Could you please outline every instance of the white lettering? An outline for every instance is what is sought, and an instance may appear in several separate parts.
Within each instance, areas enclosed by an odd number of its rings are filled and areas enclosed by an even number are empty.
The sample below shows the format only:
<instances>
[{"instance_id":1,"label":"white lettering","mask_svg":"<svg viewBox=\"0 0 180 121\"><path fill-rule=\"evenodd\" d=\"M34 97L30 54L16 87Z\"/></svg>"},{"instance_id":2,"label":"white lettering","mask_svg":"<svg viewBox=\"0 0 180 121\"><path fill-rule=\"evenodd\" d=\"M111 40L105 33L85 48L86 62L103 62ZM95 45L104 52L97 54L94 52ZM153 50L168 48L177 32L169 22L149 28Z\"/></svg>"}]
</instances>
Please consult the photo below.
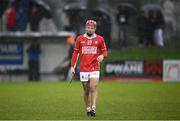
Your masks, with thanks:
<instances>
[{"instance_id":1,"label":"white lettering","mask_svg":"<svg viewBox=\"0 0 180 121\"><path fill-rule=\"evenodd\" d=\"M82 54L97 54L97 47L93 46L86 46L82 47Z\"/></svg>"},{"instance_id":2,"label":"white lettering","mask_svg":"<svg viewBox=\"0 0 180 121\"><path fill-rule=\"evenodd\" d=\"M0 45L0 52L3 53L3 52L5 53L14 52L12 53L17 53L18 51L18 46L16 45Z\"/></svg>"},{"instance_id":3,"label":"white lettering","mask_svg":"<svg viewBox=\"0 0 180 121\"><path fill-rule=\"evenodd\" d=\"M107 64L106 67L106 72L108 73L123 74L142 74L143 72L143 68L142 63L138 63L134 64Z\"/></svg>"}]
</instances>

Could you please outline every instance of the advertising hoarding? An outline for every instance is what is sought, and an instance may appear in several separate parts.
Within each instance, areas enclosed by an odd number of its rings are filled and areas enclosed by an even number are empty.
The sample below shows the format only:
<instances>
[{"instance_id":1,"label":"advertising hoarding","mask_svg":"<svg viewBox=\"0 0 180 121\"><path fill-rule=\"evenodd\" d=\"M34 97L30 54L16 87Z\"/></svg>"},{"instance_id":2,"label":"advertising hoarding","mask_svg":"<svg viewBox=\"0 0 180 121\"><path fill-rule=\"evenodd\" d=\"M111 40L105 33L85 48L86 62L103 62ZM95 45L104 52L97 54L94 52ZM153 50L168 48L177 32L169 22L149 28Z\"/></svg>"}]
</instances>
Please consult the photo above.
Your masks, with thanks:
<instances>
[{"instance_id":1,"label":"advertising hoarding","mask_svg":"<svg viewBox=\"0 0 180 121\"><path fill-rule=\"evenodd\" d=\"M166 81L179 81L180 83L180 61L176 60L165 60L163 63L163 80Z\"/></svg>"},{"instance_id":2,"label":"advertising hoarding","mask_svg":"<svg viewBox=\"0 0 180 121\"><path fill-rule=\"evenodd\" d=\"M0 45L0 65L2 65L9 64L7 65L16 64L22 64L23 62L23 44L19 42L18 43L14 42L9 43L11 42L5 43L7 42L1 42Z\"/></svg>"},{"instance_id":3,"label":"advertising hoarding","mask_svg":"<svg viewBox=\"0 0 180 121\"><path fill-rule=\"evenodd\" d=\"M162 80L162 61L157 60L149 61L151 60L143 61L126 60L124 61L113 61L105 62L105 75L104 73L105 78L118 79L118 78L123 79L151 79Z\"/></svg>"}]
</instances>

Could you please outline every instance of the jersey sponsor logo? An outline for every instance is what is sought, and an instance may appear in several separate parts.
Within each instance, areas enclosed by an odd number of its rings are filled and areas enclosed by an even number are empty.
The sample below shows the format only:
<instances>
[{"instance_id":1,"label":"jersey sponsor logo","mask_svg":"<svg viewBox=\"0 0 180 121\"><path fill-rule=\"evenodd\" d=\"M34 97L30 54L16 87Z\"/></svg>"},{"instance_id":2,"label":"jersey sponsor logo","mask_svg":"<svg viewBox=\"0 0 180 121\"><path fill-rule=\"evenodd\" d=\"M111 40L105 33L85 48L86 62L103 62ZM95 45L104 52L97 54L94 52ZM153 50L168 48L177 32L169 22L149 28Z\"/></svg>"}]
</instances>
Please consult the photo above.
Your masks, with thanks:
<instances>
[{"instance_id":1,"label":"jersey sponsor logo","mask_svg":"<svg viewBox=\"0 0 180 121\"><path fill-rule=\"evenodd\" d=\"M97 54L97 47L93 46L86 46L82 47L82 54Z\"/></svg>"}]
</instances>

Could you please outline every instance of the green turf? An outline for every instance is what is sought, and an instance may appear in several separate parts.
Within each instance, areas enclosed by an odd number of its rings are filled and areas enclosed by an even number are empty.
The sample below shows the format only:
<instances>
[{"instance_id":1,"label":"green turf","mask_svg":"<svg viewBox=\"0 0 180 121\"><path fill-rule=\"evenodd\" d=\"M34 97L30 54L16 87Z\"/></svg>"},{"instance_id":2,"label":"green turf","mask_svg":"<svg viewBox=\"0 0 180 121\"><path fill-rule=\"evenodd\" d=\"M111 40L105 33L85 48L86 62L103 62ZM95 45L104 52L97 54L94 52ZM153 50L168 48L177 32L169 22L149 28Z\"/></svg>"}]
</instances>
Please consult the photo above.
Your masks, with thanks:
<instances>
[{"instance_id":1,"label":"green turf","mask_svg":"<svg viewBox=\"0 0 180 121\"><path fill-rule=\"evenodd\" d=\"M20 120L32 120L36 119L47 120L53 120L58 119L65 120L69 119L70 120L76 119L77 120L87 120L91 119L102 120L117 120L121 119L125 120L138 119L136 120L144 119L153 120L151 119L162 120L171 120L180 119L180 83L143 83L145 82L140 83L100 82L99 87L99 95L97 109L97 117L86 117L85 112L85 107L82 98L82 88L80 82L73 82L70 86L70 84L66 82L48 83L43 82L37 83L29 83L25 82L21 83L14 82L12 83L0 83L0 120L9 120L13 119Z\"/></svg>"}]
</instances>

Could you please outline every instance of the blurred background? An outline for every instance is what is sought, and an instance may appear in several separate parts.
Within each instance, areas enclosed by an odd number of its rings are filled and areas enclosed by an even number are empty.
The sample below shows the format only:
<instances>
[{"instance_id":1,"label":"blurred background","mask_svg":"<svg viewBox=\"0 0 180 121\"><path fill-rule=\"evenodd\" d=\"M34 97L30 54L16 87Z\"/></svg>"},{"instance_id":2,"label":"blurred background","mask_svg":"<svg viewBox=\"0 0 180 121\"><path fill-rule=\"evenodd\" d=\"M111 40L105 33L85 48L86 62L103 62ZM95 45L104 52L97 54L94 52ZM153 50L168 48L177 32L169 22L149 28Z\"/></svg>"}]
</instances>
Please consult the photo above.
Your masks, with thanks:
<instances>
[{"instance_id":1,"label":"blurred background","mask_svg":"<svg viewBox=\"0 0 180 121\"><path fill-rule=\"evenodd\" d=\"M102 65L101 77L105 80L125 80L176 81L180 81L180 54L179 56L180 48L179 36L180 28L180 7L179 9L180 2L177 0L0 0L0 81L41 81L47 80L52 81L68 80L72 77L69 76L69 66L74 43L77 36L84 33L84 27L86 20L93 19L97 21L97 28L96 33L102 35L104 38L108 49L109 55L108 57ZM79 68L77 66L77 75L76 79L78 79Z\"/></svg>"}]
</instances>

